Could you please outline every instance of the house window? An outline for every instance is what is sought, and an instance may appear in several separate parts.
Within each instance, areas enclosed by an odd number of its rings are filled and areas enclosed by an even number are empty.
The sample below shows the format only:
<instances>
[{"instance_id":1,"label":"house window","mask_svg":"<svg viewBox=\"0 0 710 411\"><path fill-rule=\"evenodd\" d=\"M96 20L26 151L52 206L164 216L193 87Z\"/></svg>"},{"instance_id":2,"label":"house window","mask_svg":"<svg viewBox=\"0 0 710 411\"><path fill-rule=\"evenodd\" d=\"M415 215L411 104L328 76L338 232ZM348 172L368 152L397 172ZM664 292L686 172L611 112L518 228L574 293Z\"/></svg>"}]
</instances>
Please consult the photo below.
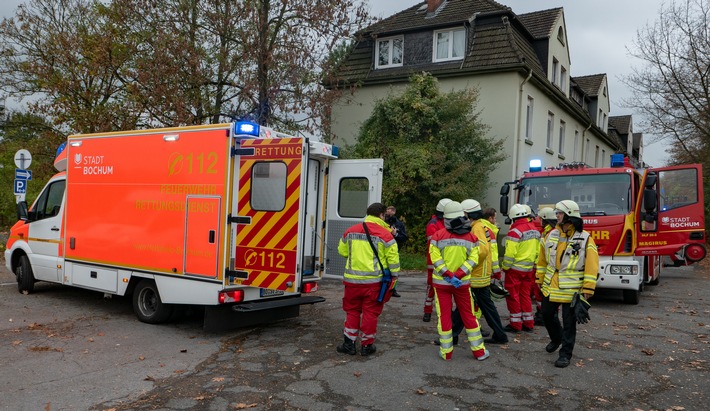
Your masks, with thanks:
<instances>
[{"instance_id":1,"label":"house window","mask_svg":"<svg viewBox=\"0 0 710 411\"><path fill-rule=\"evenodd\" d=\"M553 140L554 118L554 114L550 112L548 112L547 129L547 135L546 148L551 149L552 149L553 145Z\"/></svg>"},{"instance_id":2,"label":"house window","mask_svg":"<svg viewBox=\"0 0 710 411\"><path fill-rule=\"evenodd\" d=\"M601 109L599 109L599 112L597 120L597 124L599 128L602 128L603 124L603 110Z\"/></svg>"},{"instance_id":3,"label":"house window","mask_svg":"<svg viewBox=\"0 0 710 411\"><path fill-rule=\"evenodd\" d=\"M438 31L434 32L434 62L452 60L459 60L464 58L465 46L465 29L451 29L449 30Z\"/></svg>"},{"instance_id":4,"label":"house window","mask_svg":"<svg viewBox=\"0 0 710 411\"><path fill-rule=\"evenodd\" d=\"M396 37L377 40L376 53L377 57L376 68L382 68L402 66L403 62L403 36Z\"/></svg>"},{"instance_id":5,"label":"house window","mask_svg":"<svg viewBox=\"0 0 710 411\"><path fill-rule=\"evenodd\" d=\"M559 27L557 35L558 40L564 45L565 45L564 32L563 27Z\"/></svg>"},{"instance_id":6,"label":"house window","mask_svg":"<svg viewBox=\"0 0 710 411\"><path fill-rule=\"evenodd\" d=\"M607 114L605 113L603 114L602 123L602 129L605 130L606 130L607 126Z\"/></svg>"},{"instance_id":7,"label":"house window","mask_svg":"<svg viewBox=\"0 0 710 411\"><path fill-rule=\"evenodd\" d=\"M574 137L574 151L572 154L572 159L574 162L575 158L575 157L579 151L579 149L580 135L578 130L575 130Z\"/></svg>"},{"instance_id":8,"label":"house window","mask_svg":"<svg viewBox=\"0 0 710 411\"><path fill-rule=\"evenodd\" d=\"M558 152L560 155L564 155L564 144L566 128L566 124L564 121L560 121L559 134L559 148Z\"/></svg>"},{"instance_id":9,"label":"house window","mask_svg":"<svg viewBox=\"0 0 710 411\"><path fill-rule=\"evenodd\" d=\"M590 161L590 139L586 139L585 151L584 160L585 163L589 163Z\"/></svg>"},{"instance_id":10,"label":"house window","mask_svg":"<svg viewBox=\"0 0 710 411\"><path fill-rule=\"evenodd\" d=\"M551 74L552 80L551 80L554 85L558 85L558 81L559 61L555 58L553 58L552 68L552 72Z\"/></svg>"},{"instance_id":11,"label":"house window","mask_svg":"<svg viewBox=\"0 0 710 411\"><path fill-rule=\"evenodd\" d=\"M532 140L532 135L533 115L533 111L534 99L530 96L528 96L527 101L526 118L525 135L526 139Z\"/></svg>"},{"instance_id":12,"label":"house window","mask_svg":"<svg viewBox=\"0 0 710 411\"><path fill-rule=\"evenodd\" d=\"M594 167L599 167L599 147L600 146L596 145L595 152Z\"/></svg>"},{"instance_id":13,"label":"house window","mask_svg":"<svg viewBox=\"0 0 710 411\"><path fill-rule=\"evenodd\" d=\"M602 149L602 153L601 155L602 161L602 163L603 165L606 160L606 153L605 149ZM609 163L610 165L610 162Z\"/></svg>"},{"instance_id":14,"label":"house window","mask_svg":"<svg viewBox=\"0 0 710 411\"><path fill-rule=\"evenodd\" d=\"M560 88L563 92L567 93L566 86L567 88L567 70L563 67L561 67L560 80Z\"/></svg>"}]
</instances>

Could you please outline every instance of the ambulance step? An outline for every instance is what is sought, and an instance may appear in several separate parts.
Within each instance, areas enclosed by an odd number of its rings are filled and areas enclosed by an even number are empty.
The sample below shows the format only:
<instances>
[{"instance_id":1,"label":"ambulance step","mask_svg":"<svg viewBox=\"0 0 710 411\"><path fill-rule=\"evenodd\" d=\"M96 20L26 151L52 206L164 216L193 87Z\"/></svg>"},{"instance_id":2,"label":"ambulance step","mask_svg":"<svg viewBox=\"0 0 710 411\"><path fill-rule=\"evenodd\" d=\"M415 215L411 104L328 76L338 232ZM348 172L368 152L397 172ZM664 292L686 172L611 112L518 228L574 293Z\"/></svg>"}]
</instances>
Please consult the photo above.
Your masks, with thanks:
<instances>
[{"instance_id":1,"label":"ambulance step","mask_svg":"<svg viewBox=\"0 0 710 411\"><path fill-rule=\"evenodd\" d=\"M297 305L313 304L326 301L324 297L316 296L302 296L298 297L291 297L287 298L262 301L258 301L242 303L232 306L232 310L239 312L250 312L266 310Z\"/></svg>"}]
</instances>

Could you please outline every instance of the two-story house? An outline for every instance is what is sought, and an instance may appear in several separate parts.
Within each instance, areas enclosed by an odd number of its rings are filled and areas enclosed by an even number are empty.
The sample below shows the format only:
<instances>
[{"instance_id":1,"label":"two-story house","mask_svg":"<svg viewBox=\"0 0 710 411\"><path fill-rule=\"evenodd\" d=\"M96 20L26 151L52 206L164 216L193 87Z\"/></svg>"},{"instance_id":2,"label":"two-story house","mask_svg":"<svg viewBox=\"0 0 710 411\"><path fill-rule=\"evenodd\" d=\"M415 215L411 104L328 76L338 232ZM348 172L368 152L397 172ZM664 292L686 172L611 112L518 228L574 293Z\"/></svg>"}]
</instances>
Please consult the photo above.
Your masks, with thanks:
<instances>
[{"instance_id":1,"label":"two-story house","mask_svg":"<svg viewBox=\"0 0 710 411\"><path fill-rule=\"evenodd\" d=\"M382 20L359 32L353 49L338 71L339 82L330 87L354 87L353 93L346 93L332 110L331 131L337 142L354 143L361 125L372 113L374 102L406 87L410 74L427 71L437 77L442 91L475 88L479 91L478 108L481 112L480 119L490 127L489 138L504 140L507 159L491 171L489 188L481 203L497 207L500 184L518 178L528 166L531 159L541 159L545 166L554 166L561 162L581 162L599 166L609 164L611 154L625 151L618 138L607 133L610 107L607 77L603 74L572 78L569 46L563 8L558 8L517 15L508 7L492 0L427 0Z\"/></svg>"}]
</instances>

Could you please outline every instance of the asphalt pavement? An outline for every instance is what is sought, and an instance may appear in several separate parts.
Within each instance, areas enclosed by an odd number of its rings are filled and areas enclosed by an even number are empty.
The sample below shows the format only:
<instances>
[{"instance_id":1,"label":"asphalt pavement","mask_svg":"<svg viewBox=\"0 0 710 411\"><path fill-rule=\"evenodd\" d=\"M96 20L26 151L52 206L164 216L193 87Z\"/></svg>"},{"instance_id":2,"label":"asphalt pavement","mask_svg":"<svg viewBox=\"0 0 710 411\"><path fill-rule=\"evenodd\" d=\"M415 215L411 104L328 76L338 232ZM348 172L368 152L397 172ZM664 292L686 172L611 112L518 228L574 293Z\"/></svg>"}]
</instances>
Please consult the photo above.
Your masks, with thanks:
<instances>
[{"instance_id":1,"label":"asphalt pavement","mask_svg":"<svg viewBox=\"0 0 710 411\"><path fill-rule=\"evenodd\" d=\"M552 366L557 355L544 352L549 337L541 326L532 333L510 334L510 344L488 346L492 356L484 362L475 361L465 344L455 347L452 361L442 361L433 342L436 337L436 315L430 323L421 322L425 280L423 273L404 273L397 288L402 297L392 299L386 306L377 331L377 353L370 357L342 355L334 349L342 340L341 282L329 279L322 281L319 293L328 301L303 308L298 318L217 334L204 333L200 326L200 310L188 310L186 315L162 326L142 324L132 315L130 299L118 297L105 301L100 293L38 282L36 294L18 294L13 275L0 268L0 356L3 366L0 375L0 410L395 410L531 410L691 410L708 408L708 346L710 339L710 270L704 267L665 268L659 286L647 286L638 305L624 305L620 292L601 291L592 299L591 322L578 327L577 343L571 365L563 370ZM505 322L507 315L504 302L496 304Z\"/></svg>"}]
</instances>

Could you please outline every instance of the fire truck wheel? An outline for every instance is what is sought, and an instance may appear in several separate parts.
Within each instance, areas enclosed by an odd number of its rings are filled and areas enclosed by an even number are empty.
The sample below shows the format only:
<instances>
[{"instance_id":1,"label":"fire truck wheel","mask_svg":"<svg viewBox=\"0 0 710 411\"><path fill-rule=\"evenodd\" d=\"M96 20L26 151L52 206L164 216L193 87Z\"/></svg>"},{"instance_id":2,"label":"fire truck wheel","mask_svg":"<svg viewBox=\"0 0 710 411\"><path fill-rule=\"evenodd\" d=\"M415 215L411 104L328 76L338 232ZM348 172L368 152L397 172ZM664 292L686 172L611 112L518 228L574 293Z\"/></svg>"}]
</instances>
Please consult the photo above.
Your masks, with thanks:
<instances>
[{"instance_id":1,"label":"fire truck wheel","mask_svg":"<svg viewBox=\"0 0 710 411\"><path fill-rule=\"evenodd\" d=\"M27 256L24 255L20 257L19 265L16 269L16 274L18 286L18 292L25 294L29 294L33 292L35 279L34 278L33 273L30 262Z\"/></svg>"},{"instance_id":2,"label":"fire truck wheel","mask_svg":"<svg viewBox=\"0 0 710 411\"><path fill-rule=\"evenodd\" d=\"M636 305L639 303L641 290L637 289L638 290L623 290L623 299L624 303L629 304Z\"/></svg>"},{"instance_id":3,"label":"fire truck wheel","mask_svg":"<svg viewBox=\"0 0 710 411\"><path fill-rule=\"evenodd\" d=\"M152 324L156 324L164 322L171 316L173 309L172 305L162 303L156 284L151 280L142 280L136 287L133 294L133 308L134 312L140 321Z\"/></svg>"}]
</instances>

